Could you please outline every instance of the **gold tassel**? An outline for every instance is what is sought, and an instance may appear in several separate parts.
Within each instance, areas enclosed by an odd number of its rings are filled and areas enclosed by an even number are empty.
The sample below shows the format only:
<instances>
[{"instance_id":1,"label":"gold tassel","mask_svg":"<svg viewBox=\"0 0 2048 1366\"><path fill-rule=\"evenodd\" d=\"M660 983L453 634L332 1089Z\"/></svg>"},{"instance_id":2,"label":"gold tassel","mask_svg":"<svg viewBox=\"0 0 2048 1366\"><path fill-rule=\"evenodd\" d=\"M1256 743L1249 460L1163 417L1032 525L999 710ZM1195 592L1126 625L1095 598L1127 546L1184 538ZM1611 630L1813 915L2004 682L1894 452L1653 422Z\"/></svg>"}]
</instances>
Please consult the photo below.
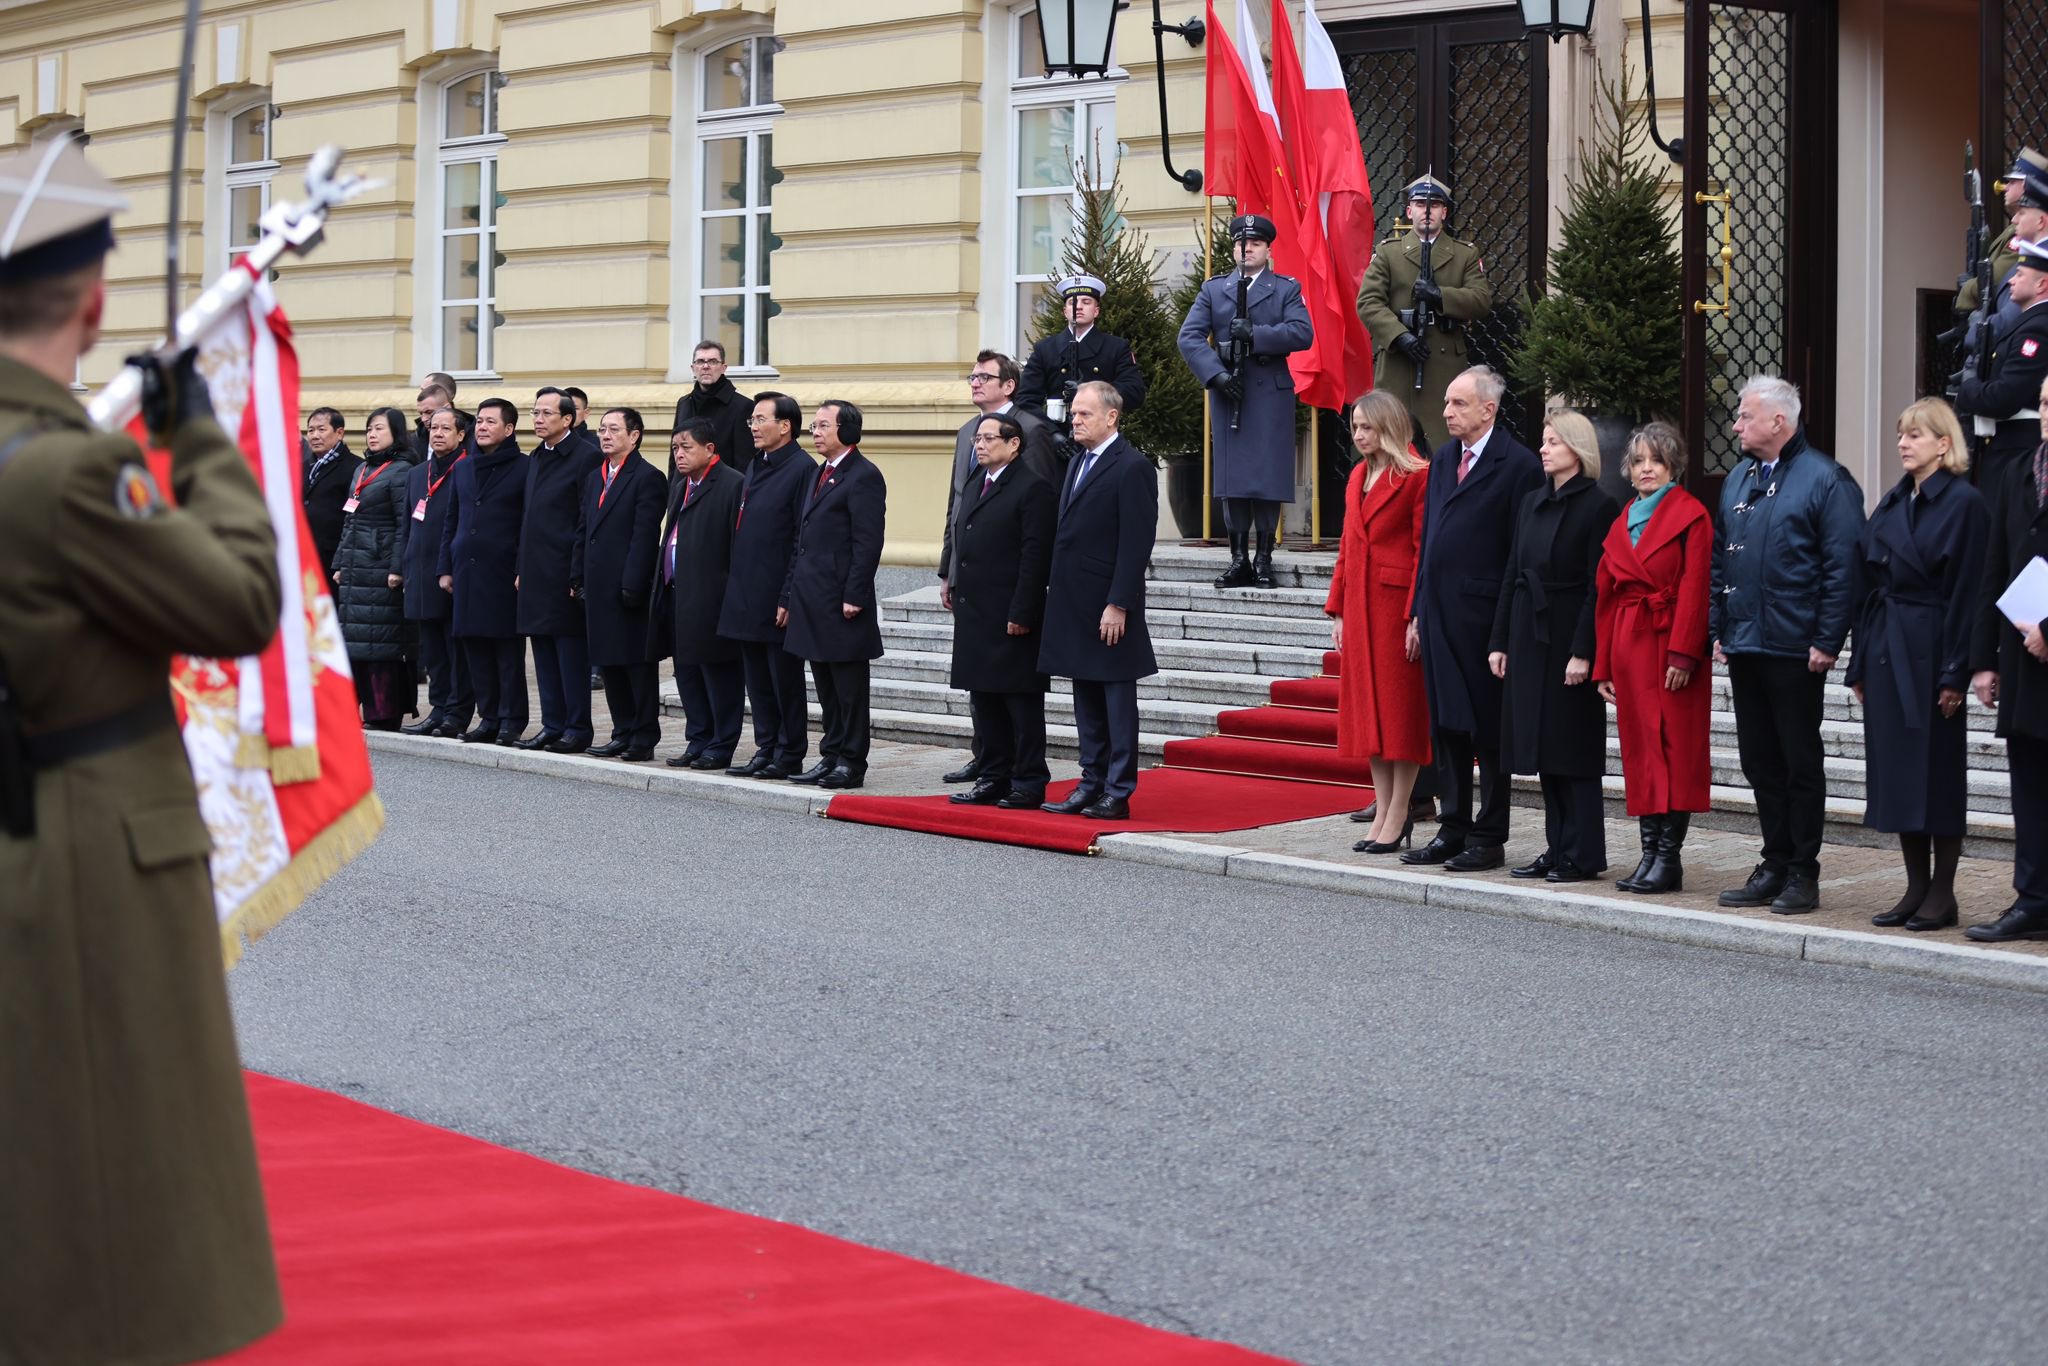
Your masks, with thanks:
<instances>
[{"instance_id":1,"label":"gold tassel","mask_svg":"<svg viewBox=\"0 0 2048 1366\"><path fill-rule=\"evenodd\" d=\"M260 734L240 733L238 739L234 762L235 767L246 769L267 769L270 761L271 748L265 736Z\"/></svg>"},{"instance_id":2,"label":"gold tassel","mask_svg":"<svg viewBox=\"0 0 2048 1366\"><path fill-rule=\"evenodd\" d=\"M300 850L280 872L249 898L221 928L224 969L232 969L241 959L244 942L255 943L283 920L351 860L367 848L384 826L384 811L379 796L372 790Z\"/></svg>"},{"instance_id":3,"label":"gold tassel","mask_svg":"<svg viewBox=\"0 0 2048 1366\"><path fill-rule=\"evenodd\" d=\"M314 781L320 777L321 771L320 755L317 746L271 749L268 765L274 785Z\"/></svg>"}]
</instances>

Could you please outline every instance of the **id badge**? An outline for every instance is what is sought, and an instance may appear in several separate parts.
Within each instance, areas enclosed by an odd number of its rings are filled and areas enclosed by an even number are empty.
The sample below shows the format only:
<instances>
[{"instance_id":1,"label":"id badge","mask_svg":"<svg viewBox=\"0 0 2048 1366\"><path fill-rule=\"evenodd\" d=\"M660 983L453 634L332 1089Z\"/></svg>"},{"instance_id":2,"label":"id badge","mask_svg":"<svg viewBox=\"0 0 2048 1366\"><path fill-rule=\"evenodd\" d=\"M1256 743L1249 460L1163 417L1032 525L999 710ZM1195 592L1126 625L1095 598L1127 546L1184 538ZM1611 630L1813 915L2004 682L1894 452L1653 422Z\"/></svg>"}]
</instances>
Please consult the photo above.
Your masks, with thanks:
<instances>
[{"instance_id":1,"label":"id badge","mask_svg":"<svg viewBox=\"0 0 2048 1366\"><path fill-rule=\"evenodd\" d=\"M351 496L343 505L342 509L344 513L352 513L357 510L359 503L359 499Z\"/></svg>"},{"instance_id":2,"label":"id badge","mask_svg":"<svg viewBox=\"0 0 2048 1366\"><path fill-rule=\"evenodd\" d=\"M417 501L411 515L413 520L422 522L426 519L427 509L427 499L422 499Z\"/></svg>"}]
</instances>

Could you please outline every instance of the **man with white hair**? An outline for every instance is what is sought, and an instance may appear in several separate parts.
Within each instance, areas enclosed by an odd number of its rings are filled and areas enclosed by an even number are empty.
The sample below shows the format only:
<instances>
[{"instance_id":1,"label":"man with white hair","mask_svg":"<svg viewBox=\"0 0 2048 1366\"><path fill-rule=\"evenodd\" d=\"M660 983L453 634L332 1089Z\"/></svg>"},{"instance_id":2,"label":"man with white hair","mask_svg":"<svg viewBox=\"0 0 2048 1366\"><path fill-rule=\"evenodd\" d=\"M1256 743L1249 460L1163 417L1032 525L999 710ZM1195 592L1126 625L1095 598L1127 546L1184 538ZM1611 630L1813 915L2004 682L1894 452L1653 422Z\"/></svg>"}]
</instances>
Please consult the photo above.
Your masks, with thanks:
<instances>
[{"instance_id":1,"label":"man with white hair","mask_svg":"<svg viewBox=\"0 0 2048 1366\"><path fill-rule=\"evenodd\" d=\"M1742 388L1733 430L1748 458L1725 480L1712 563L1711 629L1717 662L1726 666L1731 685L1741 766L1755 796L1763 836L1762 859L1744 886L1719 895L1723 907L1765 906L1782 915L1816 910L1826 791L1821 729L1826 680L1843 648L1858 597L1857 548L1864 521L1861 490L1847 470L1809 444L1799 422L1801 403L1796 387L1774 376L1755 376Z\"/></svg>"}]
</instances>

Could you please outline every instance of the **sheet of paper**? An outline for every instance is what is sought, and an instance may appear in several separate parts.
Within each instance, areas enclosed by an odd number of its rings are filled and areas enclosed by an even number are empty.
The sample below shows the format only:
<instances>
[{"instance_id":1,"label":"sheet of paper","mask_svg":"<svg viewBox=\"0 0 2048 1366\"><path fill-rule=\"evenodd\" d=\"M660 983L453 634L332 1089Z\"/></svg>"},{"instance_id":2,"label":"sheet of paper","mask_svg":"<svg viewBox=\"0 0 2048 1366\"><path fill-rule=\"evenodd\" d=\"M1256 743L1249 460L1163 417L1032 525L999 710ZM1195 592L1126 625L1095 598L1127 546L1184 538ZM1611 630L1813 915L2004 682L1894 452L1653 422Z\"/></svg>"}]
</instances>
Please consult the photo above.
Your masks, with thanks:
<instances>
[{"instance_id":1,"label":"sheet of paper","mask_svg":"<svg viewBox=\"0 0 2048 1366\"><path fill-rule=\"evenodd\" d=\"M2028 563L2015 578L1995 605L2014 624L2033 624L2048 620L2048 562L2037 556Z\"/></svg>"}]
</instances>

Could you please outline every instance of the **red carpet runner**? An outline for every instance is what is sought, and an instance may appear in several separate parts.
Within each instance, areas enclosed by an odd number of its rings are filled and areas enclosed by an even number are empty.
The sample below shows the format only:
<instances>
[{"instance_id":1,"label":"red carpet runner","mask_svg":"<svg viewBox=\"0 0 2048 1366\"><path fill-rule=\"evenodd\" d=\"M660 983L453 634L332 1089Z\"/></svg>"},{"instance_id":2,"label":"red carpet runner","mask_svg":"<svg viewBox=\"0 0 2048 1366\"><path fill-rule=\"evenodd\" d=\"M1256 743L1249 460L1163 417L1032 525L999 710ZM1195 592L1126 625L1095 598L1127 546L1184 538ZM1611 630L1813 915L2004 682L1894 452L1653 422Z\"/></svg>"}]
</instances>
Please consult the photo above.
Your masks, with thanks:
<instances>
[{"instance_id":1,"label":"red carpet runner","mask_svg":"<svg viewBox=\"0 0 2048 1366\"><path fill-rule=\"evenodd\" d=\"M826 811L829 818L1076 853L1089 852L1100 834L1148 831L1213 833L1329 816L1354 809L1369 801L1370 767L1366 760L1340 758L1336 752L1339 655L1325 651L1323 677L1274 681L1267 706L1220 712L1217 735L1168 741L1161 766L1141 772L1130 820L1105 826L1036 811L1012 812L950 804L945 796L901 797L834 796ZM1049 790L1055 800L1072 790L1074 783L1061 783Z\"/></svg>"},{"instance_id":2,"label":"red carpet runner","mask_svg":"<svg viewBox=\"0 0 2048 1366\"><path fill-rule=\"evenodd\" d=\"M250 1073L249 1092L288 1315L278 1334L223 1361L239 1366L354 1366L369 1362L460 1366L789 1366L1116 1363L1120 1366L1249 1366L1280 1359L1168 1333L789 1225L594 1177L287 1082Z\"/></svg>"}]
</instances>

